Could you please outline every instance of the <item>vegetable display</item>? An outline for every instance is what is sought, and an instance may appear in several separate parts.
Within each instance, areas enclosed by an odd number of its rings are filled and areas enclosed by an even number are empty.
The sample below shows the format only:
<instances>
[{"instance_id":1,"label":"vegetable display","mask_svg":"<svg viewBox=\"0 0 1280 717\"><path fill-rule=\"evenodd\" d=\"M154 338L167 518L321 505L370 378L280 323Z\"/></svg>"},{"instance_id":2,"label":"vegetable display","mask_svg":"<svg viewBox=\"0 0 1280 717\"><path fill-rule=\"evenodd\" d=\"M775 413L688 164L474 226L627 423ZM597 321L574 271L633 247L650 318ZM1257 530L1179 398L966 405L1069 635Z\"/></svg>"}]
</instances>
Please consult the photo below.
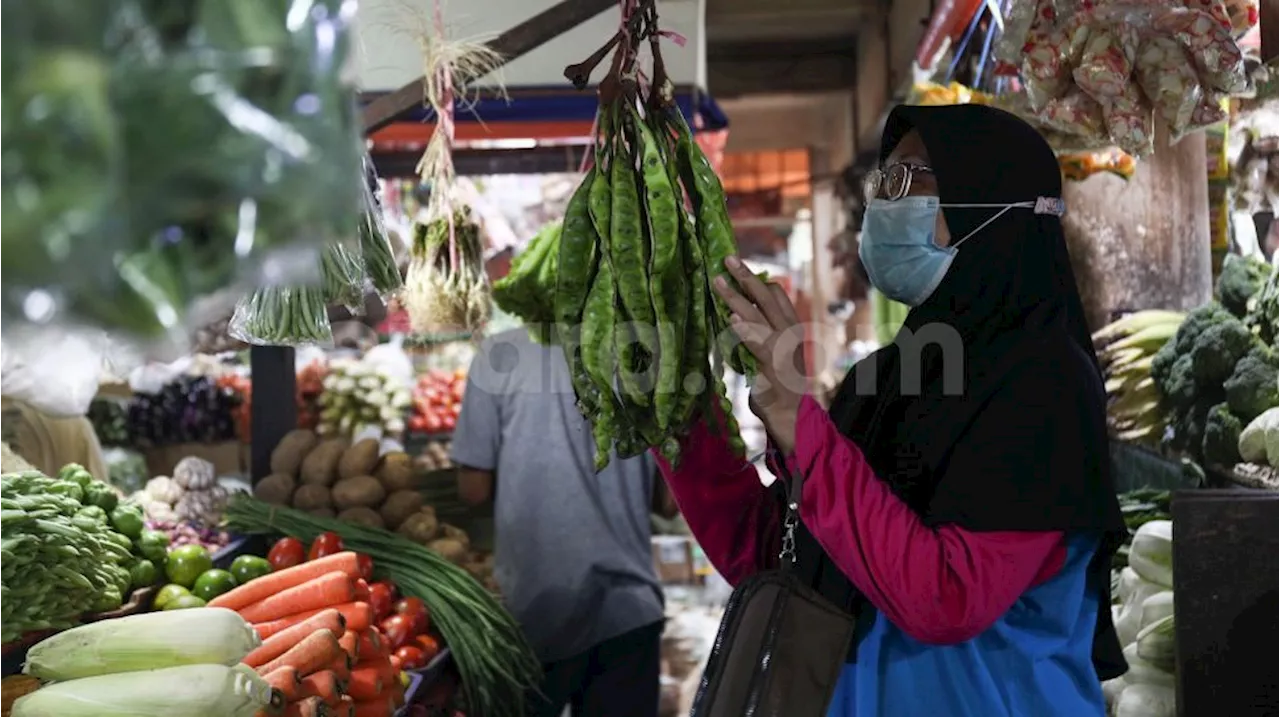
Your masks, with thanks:
<instances>
[{"instance_id":1,"label":"vegetable display","mask_svg":"<svg viewBox=\"0 0 1280 717\"><path fill-rule=\"evenodd\" d=\"M4 524L0 573L5 598L0 603L0 642L8 642L29 631L66 628L77 624L84 613L119 609L133 582L131 573L133 540L112 527L110 516L117 510L117 497L110 487L96 481L82 468L73 464L65 467L55 479L33 471L0 476L0 523Z\"/></svg>"},{"instance_id":2,"label":"vegetable display","mask_svg":"<svg viewBox=\"0 0 1280 717\"><path fill-rule=\"evenodd\" d=\"M219 384L218 379L202 376L185 376L164 385L157 394L136 393L127 405L127 424L128 442L141 447L167 445L191 442L210 443L237 439L235 412L240 403L240 397L233 391Z\"/></svg>"},{"instance_id":3,"label":"vegetable display","mask_svg":"<svg viewBox=\"0 0 1280 717\"><path fill-rule=\"evenodd\" d=\"M350 445L343 439L320 440L311 431L297 430L287 434L273 452L271 464L273 473L257 483L254 496L271 505L289 506L316 516L334 517L343 522L396 532L459 565L468 562L470 542L465 532L440 522L433 507L426 504L410 456L398 451L380 454L378 441L369 438ZM312 544L311 551L324 550L318 540Z\"/></svg>"},{"instance_id":4,"label":"vegetable display","mask_svg":"<svg viewBox=\"0 0 1280 717\"><path fill-rule=\"evenodd\" d=\"M1173 524L1167 520L1150 520L1137 528L1128 557L1128 565L1121 570L1113 591L1112 616L1129 668L1124 676L1102 683L1110 715L1125 716L1175 717L1176 711L1174 664L1174 639L1172 554Z\"/></svg>"},{"instance_id":5,"label":"vegetable display","mask_svg":"<svg viewBox=\"0 0 1280 717\"><path fill-rule=\"evenodd\" d=\"M262 643L250 625L230 610L206 608L178 613L156 613L136 615L89 624L54 635L31 648L23 669L29 675L55 682L27 694L13 704L13 717L66 717L116 715L151 717L202 717L209 715L240 717L281 714L285 698L258 675L237 663Z\"/></svg>"},{"instance_id":6,"label":"vegetable display","mask_svg":"<svg viewBox=\"0 0 1280 717\"><path fill-rule=\"evenodd\" d=\"M381 530L313 516L292 509L274 506L246 497L236 497L227 511L230 528L245 534L281 532L311 542L327 531L339 535L346 549L369 555L380 572L391 579L404 595L421 599L429 612L429 619L449 646L463 682L463 689L470 712L493 717L522 714L524 691L536 683L540 667L515 621L484 588L465 572L416 542ZM338 556L319 559L335 561L347 575L360 575L360 563ZM352 629L351 618L373 620L368 609L347 616L347 629ZM273 634L291 626L277 621L263 625ZM414 651L399 652L402 663L419 659ZM322 576L332 566L319 566L304 574ZM374 584L369 584L369 599L374 600ZM313 563L303 563L292 570L304 570ZM400 631L403 619L390 624ZM273 575L246 584L249 588ZM237 601L234 591L223 597ZM405 613L413 613L413 606L405 606ZM300 621L314 616L303 612ZM424 648L421 644L404 647Z\"/></svg>"},{"instance_id":7,"label":"vegetable display","mask_svg":"<svg viewBox=\"0 0 1280 717\"><path fill-rule=\"evenodd\" d=\"M176 530L180 524L189 524L196 529L208 531L219 524L229 493L226 488L218 484L214 465L203 459L188 455L175 465L172 478L165 476L156 476L149 481L142 490L131 495L130 499L142 507L148 519L155 522L154 529ZM200 533L197 538L215 540L219 537L211 533Z\"/></svg>"},{"instance_id":8,"label":"vegetable display","mask_svg":"<svg viewBox=\"0 0 1280 717\"><path fill-rule=\"evenodd\" d=\"M409 387L400 385L398 381L380 367L372 367L355 359L336 359L330 362L328 374L323 379L324 390L317 399L319 414L318 432L323 435L350 435L363 427L376 426L388 433L398 433L404 430L404 417L410 407L411 397Z\"/></svg>"},{"instance_id":9,"label":"vegetable display","mask_svg":"<svg viewBox=\"0 0 1280 717\"><path fill-rule=\"evenodd\" d=\"M451 373L437 370L433 370L419 376L413 391L413 412L408 421L408 430L432 434L452 432L461 409L461 403L466 383L466 372L460 369Z\"/></svg>"}]
</instances>

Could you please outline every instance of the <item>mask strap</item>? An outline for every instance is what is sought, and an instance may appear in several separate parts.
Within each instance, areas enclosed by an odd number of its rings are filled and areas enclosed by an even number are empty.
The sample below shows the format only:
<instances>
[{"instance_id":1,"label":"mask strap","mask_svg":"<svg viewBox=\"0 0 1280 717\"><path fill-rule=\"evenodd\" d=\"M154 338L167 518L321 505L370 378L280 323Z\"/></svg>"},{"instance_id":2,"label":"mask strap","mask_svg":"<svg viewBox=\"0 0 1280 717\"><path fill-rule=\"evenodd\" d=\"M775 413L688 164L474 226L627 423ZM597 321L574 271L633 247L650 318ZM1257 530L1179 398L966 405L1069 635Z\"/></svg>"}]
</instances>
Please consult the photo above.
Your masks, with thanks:
<instances>
[{"instance_id":1,"label":"mask strap","mask_svg":"<svg viewBox=\"0 0 1280 717\"><path fill-rule=\"evenodd\" d=\"M1033 202L1029 201L1010 204L945 204L941 207L966 208L1001 208L1001 210L985 221L958 241L950 245L950 249L955 249L1011 209L1018 208L1031 208L1035 214L1044 214L1062 217L1065 213L1065 203L1061 198L1051 197L1039 197Z\"/></svg>"}]
</instances>

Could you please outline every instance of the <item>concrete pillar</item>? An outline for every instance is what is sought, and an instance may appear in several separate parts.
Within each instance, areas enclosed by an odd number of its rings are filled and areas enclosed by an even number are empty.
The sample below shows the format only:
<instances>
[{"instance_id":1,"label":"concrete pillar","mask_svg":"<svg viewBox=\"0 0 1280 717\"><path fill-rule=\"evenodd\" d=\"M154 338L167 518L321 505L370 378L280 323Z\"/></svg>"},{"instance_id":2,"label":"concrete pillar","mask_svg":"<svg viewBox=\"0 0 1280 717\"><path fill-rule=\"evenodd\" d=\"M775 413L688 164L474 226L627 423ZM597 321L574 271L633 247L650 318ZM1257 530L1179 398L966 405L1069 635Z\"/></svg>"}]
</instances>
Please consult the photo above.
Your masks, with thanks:
<instances>
[{"instance_id":1,"label":"concrete pillar","mask_svg":"<svg viewBox=\"0 0 1280 717\"><path fill-rule=\"evenodd\" d=\"M1091 328L1096 329L1109 321L1113 312L1154 308L1186 310L1206 302L1212 295L1205 139L1203 133L1195 133L1170 148L1162 131L1156 137L1157 152L1138 163L1136 173L1128 182L1109 174L1098 174L1082 182L1067 182L1063 189L1068 211L1063 222L1073 265Z\"/></svg>"}]
</instances>

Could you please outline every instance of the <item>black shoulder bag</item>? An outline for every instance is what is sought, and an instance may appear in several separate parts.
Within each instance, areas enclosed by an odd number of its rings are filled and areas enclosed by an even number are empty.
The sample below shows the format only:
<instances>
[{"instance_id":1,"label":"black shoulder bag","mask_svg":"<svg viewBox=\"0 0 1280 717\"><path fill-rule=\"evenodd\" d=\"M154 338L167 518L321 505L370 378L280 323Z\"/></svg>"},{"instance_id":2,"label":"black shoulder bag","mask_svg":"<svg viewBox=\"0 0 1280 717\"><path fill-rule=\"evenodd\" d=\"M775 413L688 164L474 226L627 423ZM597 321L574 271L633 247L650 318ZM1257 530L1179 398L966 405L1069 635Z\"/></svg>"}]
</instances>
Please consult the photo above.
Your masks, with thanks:
<instances>
[{"instance_id":1,"label":"black shoulder bag","mask_svg":"<svg viewBox=\"0 0 1280 717\"><path fill-rule=\"evenodd\" d=\"M791 476L783 527L779 569L757 573L738 585L730 597L689 717L825 717L855 630L855 616L833 605L796 575L795 531L804 476Z\"/></svg>"}]
</instances>

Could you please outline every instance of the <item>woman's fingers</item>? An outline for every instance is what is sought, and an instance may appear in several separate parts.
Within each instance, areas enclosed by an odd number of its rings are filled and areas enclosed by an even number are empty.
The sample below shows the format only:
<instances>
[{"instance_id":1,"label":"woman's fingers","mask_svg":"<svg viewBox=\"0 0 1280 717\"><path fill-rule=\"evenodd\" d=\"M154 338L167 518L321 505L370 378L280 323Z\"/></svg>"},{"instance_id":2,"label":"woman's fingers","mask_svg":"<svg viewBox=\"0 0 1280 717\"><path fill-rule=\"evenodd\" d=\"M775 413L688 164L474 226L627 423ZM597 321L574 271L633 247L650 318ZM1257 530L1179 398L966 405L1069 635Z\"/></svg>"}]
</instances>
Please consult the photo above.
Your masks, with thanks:
<instances>
[{"instance_id":1,"label":"woman's fingers","mask_svg":"<svg viewBox=\"0 0 1280 717\"><path fill-rule=\"evenodd\" d=\"M712 285L728 306L732 313L742 318L749 323L767 323L766 319L761 313L757 305L734 289L724 276L716 278Z\"/></svg>"},{"instance_id":2,"label":"woman's fingers","mask_svg":"<svg viewBox=\"0 0 1280 717\"><path fill-rule=\"evenodd\" d=\"M792 303L785 290L780 284L770 282L768 286L776 301L783 316L787 323L792 325L800 323L798 316Z\"/></svg>"},{"instance_id":3,"label":"woman's fingers","mask_svg":"<svg viewBox=\"0 0 1280 717\"><path fill-rule=\"evenodd\" d=\"M767 366L771 366L771 352L769 348L769 340L773 332L771 327L760 321L749 321L736 312L731 317L731 327L751 353Z\"/></svg>"},{"instance_id":4,"label":"woman's fingers","mask_svg":"<svg viewBox=\"0 0 1280 717\"><path fill-rule=\"evenodd\" d=\"M731 256L725 259L725 266L733 276L746 295L760 310L764 318L775 328L781 329L786 326L786 320L774 294L766 284L753 274L737 256Z\"/></svg>"}]
</instances>

